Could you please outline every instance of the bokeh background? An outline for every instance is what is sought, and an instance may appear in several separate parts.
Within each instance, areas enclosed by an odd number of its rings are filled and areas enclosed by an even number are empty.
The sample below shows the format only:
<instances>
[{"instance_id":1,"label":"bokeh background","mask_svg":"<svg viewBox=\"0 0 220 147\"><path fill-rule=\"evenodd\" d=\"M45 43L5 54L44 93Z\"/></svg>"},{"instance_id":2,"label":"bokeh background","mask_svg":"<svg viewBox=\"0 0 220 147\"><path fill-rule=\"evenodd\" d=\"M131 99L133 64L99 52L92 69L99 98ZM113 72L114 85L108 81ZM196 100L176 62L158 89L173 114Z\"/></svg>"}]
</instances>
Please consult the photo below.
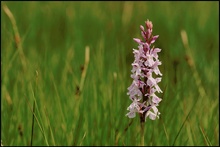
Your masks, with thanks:
<instances>
[{"instance_id":1,"label":"bokeh background","mask_svg":"<svg viewBox=\"0 0 220 147\"><path fill-rule=\"evenodd\" d=\"M139 48L132 38L141 38L140 27L148 18L153 24L153 35L160 35L153 46L163 49L158 55L163 64L159 67L163 75L162 80L159 85L163 92L159 97L163 98L158 108L161 113L160 118L154 121L147 119L145 126L145 145L179 145L186 146L191 145L196 146L219 145L219 2L131 2L91 2L1 2L1 139L3 145L136 145L140 145L140 121L138 116L131 120L125 116L127 109L131 102L127 94L127 89L132 81L130 75L134 58L132 48ZM6 5L13 15L21 38L15 36L12 23L4 9ZM188 46L184 46L181 34L182 29L186 32L188 39ZM88 62L85 62L86 47L90 49ZM33 121L33 110L35 115Z\"/></svg>"}]
</instances>

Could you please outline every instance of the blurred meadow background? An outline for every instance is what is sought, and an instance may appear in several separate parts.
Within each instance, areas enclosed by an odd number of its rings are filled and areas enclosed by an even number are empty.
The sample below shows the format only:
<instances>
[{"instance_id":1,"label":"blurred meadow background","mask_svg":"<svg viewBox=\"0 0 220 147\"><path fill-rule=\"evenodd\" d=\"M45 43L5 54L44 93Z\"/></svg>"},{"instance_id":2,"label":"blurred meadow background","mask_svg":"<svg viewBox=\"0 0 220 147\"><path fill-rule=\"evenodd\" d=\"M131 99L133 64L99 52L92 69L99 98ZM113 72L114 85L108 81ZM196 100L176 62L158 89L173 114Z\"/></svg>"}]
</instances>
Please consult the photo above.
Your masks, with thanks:
<instances>
[{"instance_id":1,"label":"blurred meadow background","mask_svg":"<svg viewBox=\"0 0 220 147\"><path fill-rule=\"evenodd\" d=\"M219 145L219 6L219 2L127 2L1 2L1 139L3 145L62 145L66 146L75 145L140 145L140 119L137 115L133 120L126 117L127 109L131 102L127 94L127 89L132 81L131 75L132 63L134 59L132 48L138 48L138 44L132 38L141 38L139 25L145 26L145 22L148 18L153 24L153 35L160 35L153 46L163 49L159 54L159 59L163 62L159 67L163 76L159 85L164 93L158 95L162 100L158 108L161 113L160 118L154 121L148 119L145 124L145 145L167 146L171 145L192 146L212 146ZM12 24L10 12L14 18L17 24ZM188 39L188 46L186 40L186 34Z\"/></svg>"}]
</instances>

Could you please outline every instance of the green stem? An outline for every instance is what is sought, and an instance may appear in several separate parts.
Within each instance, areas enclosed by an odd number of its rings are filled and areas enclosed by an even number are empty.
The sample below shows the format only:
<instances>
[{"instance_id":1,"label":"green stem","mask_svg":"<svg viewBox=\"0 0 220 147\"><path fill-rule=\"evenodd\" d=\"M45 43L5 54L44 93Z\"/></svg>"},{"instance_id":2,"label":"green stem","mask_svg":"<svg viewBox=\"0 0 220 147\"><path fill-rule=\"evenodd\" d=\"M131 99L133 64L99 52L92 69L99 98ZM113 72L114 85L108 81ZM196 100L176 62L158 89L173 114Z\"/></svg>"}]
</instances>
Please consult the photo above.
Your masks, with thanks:
<instances>
[{"instance_id":1,"label":"green stem","mask_svg":"<svg viewBox=\"0 0 220 147\"><path fill-rule=\"evenodd\" d=\"M141 144L139 145L144 146L144 127L145 123L143 122L141 122Z\"/></svg>"}]
</instances>

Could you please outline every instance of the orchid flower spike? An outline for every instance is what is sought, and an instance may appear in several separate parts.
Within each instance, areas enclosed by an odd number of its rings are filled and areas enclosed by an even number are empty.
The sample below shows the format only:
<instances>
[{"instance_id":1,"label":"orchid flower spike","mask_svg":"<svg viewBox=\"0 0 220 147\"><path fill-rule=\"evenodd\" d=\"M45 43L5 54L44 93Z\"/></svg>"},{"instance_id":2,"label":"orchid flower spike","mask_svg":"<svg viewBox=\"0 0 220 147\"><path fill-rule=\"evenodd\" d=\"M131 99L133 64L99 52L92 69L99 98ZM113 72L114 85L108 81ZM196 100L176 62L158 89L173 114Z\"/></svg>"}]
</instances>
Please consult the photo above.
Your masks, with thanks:
<instances>
[{"instance_id":1,"label":"orchid flower spike","mask_svg":"<svg viewBox=\"0 0 220 147\"><path fill-rule=\"evenodd\" d=\"M154 120L159 117L160 113L158 110L157 105L158 107L162 99L158 97L155 93L158 92L158 93L162 93L162 91L158 85L162 78L161 79L162 74L159 69L158 66L162 64L160 60L158 58L158 54L161 50L160 48L156 48L152 47L152 45L156 40L159 36L160 35L153 36L152 33L153 29L153 25L151 21L147 20L146 22L145 20L146 29L146 31L142 25L140 27L143 40L134 37L134 41L138 43L138 49L133 49L134 58L134 62L132 64L131 77L133 80L132 84L128 87L128 93L129 97L132 102L130 106L126 109L129 111L126 115L130 118L134 118L136 115L136 113L138 113L142 122L146 121L147 117L149 117L149 119Z\"/></svg>"}]
</instances>

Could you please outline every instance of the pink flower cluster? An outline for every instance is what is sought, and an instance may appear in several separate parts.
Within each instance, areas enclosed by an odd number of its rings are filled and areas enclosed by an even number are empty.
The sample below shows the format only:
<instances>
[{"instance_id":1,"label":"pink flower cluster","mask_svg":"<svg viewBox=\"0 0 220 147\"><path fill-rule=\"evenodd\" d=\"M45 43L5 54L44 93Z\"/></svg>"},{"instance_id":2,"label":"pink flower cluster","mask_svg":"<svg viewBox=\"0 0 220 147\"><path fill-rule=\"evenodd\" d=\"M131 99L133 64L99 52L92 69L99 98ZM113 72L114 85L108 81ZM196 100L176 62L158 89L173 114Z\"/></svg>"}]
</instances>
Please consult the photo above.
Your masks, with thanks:
<instances>
[{"instance_id":1,"label":"pink flower cluster","mask_svg":"<svg viewBox=\"0 0 220 147\"><path fill-rule=\"evenodd\" d=\"M154 36L152 35L152 31L153 25L151 21L147 20L146 22L145 20L146 28L146 32L141 24L140 28L141 30L141 35L143 36L143 40L142 40L135 38L133 39L139 44L138 49L139 50L133 49L133 51L135 59L132 65L131 76L133 80L132 84L128 88L128 93L129 97L132 101L131 105L126 109L130 111L125 115L130 118L134 118L137 112L140 115L141 121L146 121L147 116L148 117L152 120L154 120L159 117L160 112L158 111L157 107L162 99L157 96L156 96L155 92L162 93L162 91L158 85L158 84L161 80L161 77L157 77L162 75L158 67L158 65L162 65L161 61L159 61L157 53L161 51L161 49L152 47L151 46L156 40L159 36L159 35ZM157 76L156 78L152 77L156 75Z\"/></svg>"}]
</instances>

